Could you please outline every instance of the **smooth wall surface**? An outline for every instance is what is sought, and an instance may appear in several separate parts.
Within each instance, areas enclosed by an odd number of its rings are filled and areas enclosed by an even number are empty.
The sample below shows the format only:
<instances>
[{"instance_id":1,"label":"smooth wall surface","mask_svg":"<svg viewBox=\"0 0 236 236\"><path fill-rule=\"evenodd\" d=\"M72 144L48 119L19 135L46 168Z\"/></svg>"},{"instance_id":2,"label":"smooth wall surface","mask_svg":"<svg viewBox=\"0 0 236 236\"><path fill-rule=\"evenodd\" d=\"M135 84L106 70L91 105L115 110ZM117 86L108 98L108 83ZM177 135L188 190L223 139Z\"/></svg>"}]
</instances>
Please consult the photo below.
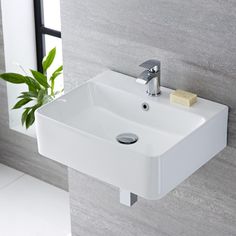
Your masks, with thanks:
<instances>
[{"instance_id":1,"label":"smooth wall surface","mask_svg":"<svg viewBox=\"0 0 236 236\"><path fill-rule=\"evenodd\" d=\"M37 149L36 139L27 136L9 129L9 118L8 114L7 93L6 83L0 79L0 163L5 164L29 174L47 182L67 190L67 167L52 161L43 157L38 154ZM0 73L3 73L5 70L4 60L4 56L3 35L2 30L1 11L0 14Z\"/></svg>"},{"instance_id":2,"label":"smooth wall surface","mask_svg":"<svg viewBox=\"0 0 236 236\"><path fill-rule=\"evenodd\" d=\"M235 194L236 182L236 91L236 3L232 1L211 0L203 1L186 0L182 1L170 0L165 1L157 0L105 0L101 1L93 0L83 1L73 0L69 1L61 0L64 65L66 92L86 80L108 68L136 77L142 70L138 65L145 60L152 58L160 59L162 63L162 85L173 88L180 88L195 92L202 97L228 105L230 109L228 134L229 134L228 146L224 151L203 167L161 201L146 201L142 199L132 208L125 208L118 203L118 189L69 169L69 186L71 198L72 225L73 235L167 235L174 236L178 235L225 236L236 234L236 198Z\"/></svg>"},{"instance_id":3,"label":"smooth wall surface","mask_svg":"<svg viewBox=\"0 0 236 236\"><path fill-rule=\"evenodd\" d=\"M33 0L24 0L20 1L16 0L1 0L2 16L2 24L4 44L5 70L18 73L22 73L22 69L19 67L19 63L24 69L30 68L35 69L37 68L36 57L35 31L34 20L34 15ZM7 88L9 116L9 124L11 128L15 129L19 129L23 132L27 132L21 125L21 114L25 110L21 109L11 110L12 106L16 103L16 94L18 94L24 90L26 86L24 85L20 85L16 86L12 84L8 83ZM30 129L31 132L35 134L35 130ZM17 21L12 20L13 16ZM18 10L22 7L21 11Z\"/></svg>"}]
</instances>

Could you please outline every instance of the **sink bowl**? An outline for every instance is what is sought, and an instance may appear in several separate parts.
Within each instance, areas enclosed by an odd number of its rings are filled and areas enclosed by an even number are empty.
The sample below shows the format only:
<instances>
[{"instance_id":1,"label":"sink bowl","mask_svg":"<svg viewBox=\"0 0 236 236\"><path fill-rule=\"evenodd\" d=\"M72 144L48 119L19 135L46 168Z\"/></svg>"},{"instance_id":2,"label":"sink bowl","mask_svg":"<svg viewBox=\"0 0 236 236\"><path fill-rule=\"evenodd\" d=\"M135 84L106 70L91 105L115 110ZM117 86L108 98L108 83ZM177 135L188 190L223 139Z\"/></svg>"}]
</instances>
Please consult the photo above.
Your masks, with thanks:
<instances>
[{"instance_id":1,"label":"sink bowl","mask_svg":"<svg viewBox=\"0 0 236 236\"><path fill-rule=\"evenodd\" d=\"M144 86L136 83L135 78L119 73L111 71L106 71L57 99L37 110L36 115L36 124L39 153L88 175L134 193L147 199L159 199L170 191L218 153L226 146L227 136L227 129L228 107L217 103L200 98L192 107L186 107L169 103L169 95L173 90L162 87L162 94L157 97L150 97L146 95ZM130 145L117 142L117 136L124 133L130 133L138 136L138 141Z\"/></svg>"}]
</instances>

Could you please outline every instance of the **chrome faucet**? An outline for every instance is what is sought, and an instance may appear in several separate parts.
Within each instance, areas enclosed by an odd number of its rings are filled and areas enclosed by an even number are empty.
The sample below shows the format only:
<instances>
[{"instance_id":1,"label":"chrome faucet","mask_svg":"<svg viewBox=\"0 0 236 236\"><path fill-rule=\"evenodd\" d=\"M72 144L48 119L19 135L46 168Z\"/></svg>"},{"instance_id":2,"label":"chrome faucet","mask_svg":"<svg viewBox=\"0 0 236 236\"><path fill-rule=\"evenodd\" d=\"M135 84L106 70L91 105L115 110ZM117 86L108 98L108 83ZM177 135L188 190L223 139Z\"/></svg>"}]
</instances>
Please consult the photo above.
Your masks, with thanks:
<instances>
[{"instance_id":1,"label":"chrome faucet","mask_svg":"<svg viewBox=\"0 0 236 236\"><path fill-rule=\"evenodd\" d=\"M147 84L147 94L150 96L156 96L160 95L161 92L160 87L160 61L153 59L146 61L138 66L145 68L146 69L147 69L140 74L136 80L136 82L143 84Z\"/></svg>"}]
</instances>

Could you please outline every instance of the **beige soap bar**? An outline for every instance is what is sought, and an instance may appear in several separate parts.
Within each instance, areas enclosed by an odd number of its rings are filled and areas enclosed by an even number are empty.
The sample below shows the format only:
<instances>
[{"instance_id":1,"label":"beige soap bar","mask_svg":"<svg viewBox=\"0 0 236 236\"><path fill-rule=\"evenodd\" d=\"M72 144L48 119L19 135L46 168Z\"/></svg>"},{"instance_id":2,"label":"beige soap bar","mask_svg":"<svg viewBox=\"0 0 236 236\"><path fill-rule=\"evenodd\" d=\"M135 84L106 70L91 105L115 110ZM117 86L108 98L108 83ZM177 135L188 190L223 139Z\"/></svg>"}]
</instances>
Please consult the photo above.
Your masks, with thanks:
<instances>
[{"instance_id":1,"label":"beige soap bar","mask_svg":"<svg viewBox=\"0 0 236 236\"><path fill-rule=\"evenodd\" d=\"M196 103L197 99L197 95L190 92L189 92L182 90L178 90L178 89L176 90L170 94L170 102L172 103L179 104L190 107L191 106L195 103Z\"/></svg>"}]
</instances>

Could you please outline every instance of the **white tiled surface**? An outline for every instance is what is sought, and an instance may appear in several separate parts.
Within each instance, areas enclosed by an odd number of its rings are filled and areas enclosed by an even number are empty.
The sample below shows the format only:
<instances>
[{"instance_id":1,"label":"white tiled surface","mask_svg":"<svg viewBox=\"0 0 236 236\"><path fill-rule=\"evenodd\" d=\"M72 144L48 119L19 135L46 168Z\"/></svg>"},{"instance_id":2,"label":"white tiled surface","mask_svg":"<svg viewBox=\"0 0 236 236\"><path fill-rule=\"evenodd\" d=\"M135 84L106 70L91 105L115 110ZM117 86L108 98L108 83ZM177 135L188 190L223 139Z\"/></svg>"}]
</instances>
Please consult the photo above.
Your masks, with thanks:
<instances>
[{"instance_id":1,"label":"white tiled surface","mask_svg":"<svg viewBox=\"0 0 236 236\"><path fill-rule=\"evenodd\" d=\"M0 164L0 236L70 236L70 219L69 198L69 194L64 191L30 176L3 165Z\"/></svg>"},{"instance_id":2,"label":"white tiled surface","mask_svg":"<svg viewBox=\"0 0 236 236\"><path fill-rule=\"evenodd\" d=\"M19 178L24 175L23 173L14 169L8 167L1 164L0 165L0 190L6 187L10 184L17 180ZM1 212L1 208L0 210Z\"/></svg>"}]
</instances>

